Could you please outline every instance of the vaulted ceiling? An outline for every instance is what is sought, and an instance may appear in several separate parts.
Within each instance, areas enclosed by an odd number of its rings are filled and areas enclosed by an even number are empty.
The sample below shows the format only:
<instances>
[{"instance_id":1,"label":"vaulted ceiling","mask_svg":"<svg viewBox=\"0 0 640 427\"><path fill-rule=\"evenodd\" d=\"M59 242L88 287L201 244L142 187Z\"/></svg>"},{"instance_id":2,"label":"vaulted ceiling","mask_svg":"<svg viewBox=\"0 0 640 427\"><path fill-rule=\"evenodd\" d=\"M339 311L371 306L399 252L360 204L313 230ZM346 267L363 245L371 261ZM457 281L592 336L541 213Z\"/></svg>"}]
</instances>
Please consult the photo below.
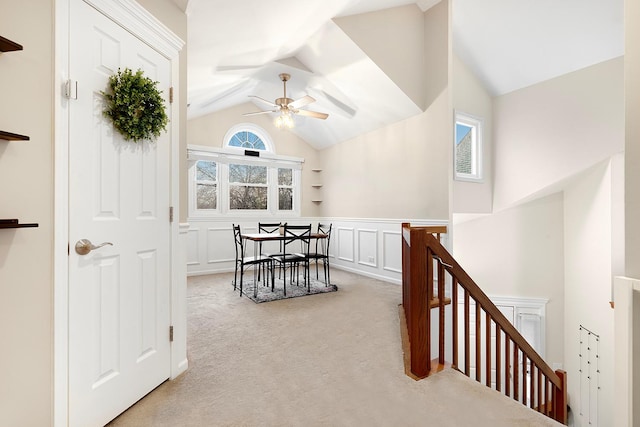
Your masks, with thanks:
<instances>
[{"instance_id":1,"label":"vaulted ceiling","mask_svg":"<svg viewBox=\"0 0 640 427\"><path fill-rule=\"evenodd\" d=\"M392 8L402 8L402 13L393 15L409 20L417 14L426 13L441 0L238 0L188 0L186 11L188 18L188 87L189 119L246 103L247 112L269 109L268 105L248 96L255 95L270 101L283 96L283 86L278 76L282 72L292 75L287 87L287 97L296 99L308 94L318 101L303 108L330 114L327 120L296 116L296 126L292 131L320 149L419 113L426 107L415 89L398 80L357 37L370 32L372 41L385 25L384 15L372 12ZM490 94L499 95L609 59L623 55L623 0L524 0L452 0L453 40L454 51L484 83ZM365 29L351 24L354 16L362 14L373 18L363 20ZM389 49L408 49L398 44Z\"/></svg>"}]
</instances>

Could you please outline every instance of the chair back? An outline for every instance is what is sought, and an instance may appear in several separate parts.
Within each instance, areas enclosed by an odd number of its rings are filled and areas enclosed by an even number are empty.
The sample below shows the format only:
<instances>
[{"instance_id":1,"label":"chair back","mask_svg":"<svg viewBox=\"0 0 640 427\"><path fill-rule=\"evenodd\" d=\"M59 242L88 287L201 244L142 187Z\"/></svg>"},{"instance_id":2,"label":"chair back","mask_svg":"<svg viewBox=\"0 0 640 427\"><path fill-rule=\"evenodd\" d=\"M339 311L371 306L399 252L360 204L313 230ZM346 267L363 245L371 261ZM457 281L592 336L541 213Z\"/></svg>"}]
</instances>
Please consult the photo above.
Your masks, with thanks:
<instances>
[{"instance_id":1,"label":"chair back","mask_svg":"<svg viewBox=\"0 0 640 427\"><path fill-rule=\"evenodd\" d=\"M282 223L279 222L275 223L266 223L258 222L258 232L261 233L278 234ZM276 249L276 245L272 244L275 242L264 242L268 251L270 248L274 250ZM280 252L283 252L283 241L277 242L277 247ZM259 242L261 251L262 253L263 242Z\"/></svg>"},{"instance_id":2,"label":"chair back","mask_svg":"<svg viewBox=\"0 0 640 427\"><path fill-rule=\"evenodd\" d=\"M259 222L258 225L258 232L261 233L267 233L271 234L279 232L279 229L282 224L278 222L279 223L263 223Z\"/></svg>"},{"instance_id":3,"label":"chair back","mask_svg":"<svg viewBox=\"0 0 640 427\"><path fill-rule=\"evenodd\" d=\"M232 224L233 228L235 244L235 250L236 262L240 259L244 259L244 244L241 233L240 225L238 225Z\"/></svg>"},{"instance_id":4,"label":"chair back","mask_svg":"<svg viewBox=\"0 0 640 427\"><path fill-rule=\"evenodd\" d=\"M329 247L330 243L332 228L332 223L324 224L318 223L317 230L318 234L323 234L327 235L327 239L316 239L316 252L318 252L318 244L321 244L323 249L322 253L328 256Z\"/></svg>"},{"instance_id":5,"label":"chair back","mask_svg":"<svg viewBox=\"0 0 640 427\"><path fill-rule=\"evenodd\" d=\"M285 252L290 252L287 248L291 245L297 242L301 243L300 244L300 252L306 255L310 254L309 253L309 248L311 237L311 224L307 225L292 225L284 224L284 231L285 241L284 239Z\"/></svg>"}]
</instances>

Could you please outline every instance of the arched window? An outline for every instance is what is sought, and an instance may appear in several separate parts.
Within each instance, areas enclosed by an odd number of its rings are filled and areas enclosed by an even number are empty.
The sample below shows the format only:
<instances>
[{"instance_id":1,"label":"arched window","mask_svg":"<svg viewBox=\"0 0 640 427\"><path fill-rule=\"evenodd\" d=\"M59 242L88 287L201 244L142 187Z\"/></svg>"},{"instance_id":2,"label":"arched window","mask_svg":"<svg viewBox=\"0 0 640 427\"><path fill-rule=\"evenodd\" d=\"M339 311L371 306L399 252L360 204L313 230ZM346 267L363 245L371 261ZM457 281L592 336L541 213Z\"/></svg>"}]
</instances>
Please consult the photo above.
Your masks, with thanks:
<instances>
[{"instance_id":1,"label":"arched window","mask_svg":"<svg viewBox=\"0 0 640 427\"><path fill-rule=\"evenodd\" d=\"M252 123L241 123L229 129L224 138L224 146L245 149L272 152L270 153L275 153L274 146L269 134L262 128Z\"/></svg>"}]
</instances>

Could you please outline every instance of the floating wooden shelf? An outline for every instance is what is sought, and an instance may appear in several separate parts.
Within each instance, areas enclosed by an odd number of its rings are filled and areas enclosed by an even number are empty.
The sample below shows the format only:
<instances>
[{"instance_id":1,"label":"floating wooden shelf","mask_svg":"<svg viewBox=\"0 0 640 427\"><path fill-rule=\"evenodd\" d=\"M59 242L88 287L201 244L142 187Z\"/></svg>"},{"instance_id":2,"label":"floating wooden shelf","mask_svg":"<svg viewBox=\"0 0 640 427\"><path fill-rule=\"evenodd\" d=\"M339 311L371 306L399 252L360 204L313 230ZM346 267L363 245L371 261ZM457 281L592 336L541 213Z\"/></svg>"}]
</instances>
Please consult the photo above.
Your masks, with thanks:
<instances>
[{"instance_id":1,"label":"floating wooden shelf","mask_svg":"<svg viewBox=\"0 0 640 427\"><path fill-rule=\"evenodd\" d=\"M320 203L323 201L321 200L312 200L313 203Z\"/></svg>"},{"instance_id":2,"label":"floating wooden shelf","mask_svg":"<svg viewBox=\"0 0 640 427\"><path fill-rule=\"evenodd\" d=\"M323 170L321 169L312 169L313 172L320 172Z\"/></svg>"},{"instance_id":3,"label":"floating wooden shelf","mask_svg":"<svg viewBox=\"0 0 640 427\"><path fill-rule=\"evenodd\" d=\"M18 219L0 219L0 229L26 228L29 228L38 227L38 223L24 223L20 224Z\"/></svg>"},{"instance_id":4,"label":"floating wooden shelf","mask_svg":"<svg viewBox=\"0 0 640 427\"><path fill-rule=\"evenodd\" d=\"M0 36L0 52L7 52L14 51L23 50L23 46L19 44Z\"/></svg>"},{"instance_id":5,"label":"floating wooden shelf","mask_svg":"<svg viewBox=\"0 0 640 427\"><path fill-rule=\"evenodd\" d=\"M323 186L322 184L312 184L312 187L317 188L319 188Z\"/></svg>"},{"instance_id":6,"label":"floating wooden shelf","mask_svg":"<svg viewBox=\"0 0 640 427\"><path fill-rule=\"evenodd\" d=\"M13 141L27 141L30 139L29 136L22 135L4 131L0 130L0 140Z\"/></svg>"}]
</instances>

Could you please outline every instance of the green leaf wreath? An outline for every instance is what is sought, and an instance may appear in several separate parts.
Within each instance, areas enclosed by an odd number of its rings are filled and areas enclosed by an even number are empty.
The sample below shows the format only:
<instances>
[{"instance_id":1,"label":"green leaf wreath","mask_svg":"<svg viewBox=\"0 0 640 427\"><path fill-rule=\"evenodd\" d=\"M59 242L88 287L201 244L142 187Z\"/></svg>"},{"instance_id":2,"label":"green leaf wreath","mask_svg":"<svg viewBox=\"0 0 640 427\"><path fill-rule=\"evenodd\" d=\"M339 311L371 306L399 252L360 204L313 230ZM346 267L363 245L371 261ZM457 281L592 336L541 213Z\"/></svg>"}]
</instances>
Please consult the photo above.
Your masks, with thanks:
<instances>
[{"instance_id":1,"label":"green leaf wreath","mask_svg":"<svg viewBox=\"0 0 640 427\"><path fill-rule=\"evenodd\" d=\"M143 71L139 70L134 74L128 67L124 71L118 70L117 74L110 76L109 81L110 93L102 92L108 102L103 114L112 120L114 126L123 136L125 140L131 140L135 143L142 140L152 140L160 136L161 132L166 130L168 120L163 99L157 88L159 82L155 82L143 75Z\"/></svg>"}]
</instances>

